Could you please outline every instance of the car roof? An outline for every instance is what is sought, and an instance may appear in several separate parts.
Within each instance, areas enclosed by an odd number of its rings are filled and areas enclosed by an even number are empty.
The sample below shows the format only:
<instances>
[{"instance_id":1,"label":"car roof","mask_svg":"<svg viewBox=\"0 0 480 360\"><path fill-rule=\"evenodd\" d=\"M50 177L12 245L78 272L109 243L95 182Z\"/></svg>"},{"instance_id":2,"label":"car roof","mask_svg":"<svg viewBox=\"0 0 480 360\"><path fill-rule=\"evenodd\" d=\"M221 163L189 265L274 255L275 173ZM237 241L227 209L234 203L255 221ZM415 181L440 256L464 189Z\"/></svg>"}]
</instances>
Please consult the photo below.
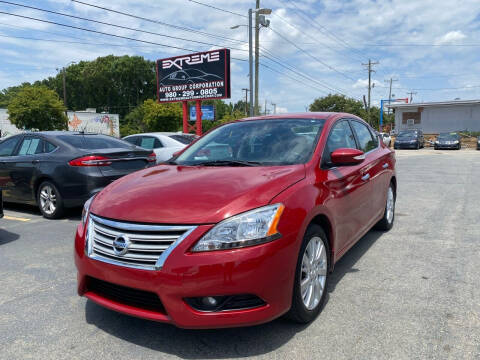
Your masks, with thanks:
<instances>
[{"instance_id":1,"label":"car roof","mask_svg":"<svg viewBox=\"0 0 480 360\"><path fill-rule=\"evenodd\" d=\"M352 114L345 113L329 112L300 112L298 113L286 113L269 115L250 117L245 118L237 120L238 121L266 120L275 119L328 119L340 116L359 118Z\"/></svg>"},{"instance_id":2,"label":"car roof","mask_svg":"<svg viewBox=\"0 0 480 360\"><path fill-rule=\"evenodd\" d=\"M147 133L142 133L132 134L125 137L138 136L148 136L163 135L167 136L174 135L188 135L190 134L185 134L181 132L151 132Z\"/></svg>"}]
</instances>

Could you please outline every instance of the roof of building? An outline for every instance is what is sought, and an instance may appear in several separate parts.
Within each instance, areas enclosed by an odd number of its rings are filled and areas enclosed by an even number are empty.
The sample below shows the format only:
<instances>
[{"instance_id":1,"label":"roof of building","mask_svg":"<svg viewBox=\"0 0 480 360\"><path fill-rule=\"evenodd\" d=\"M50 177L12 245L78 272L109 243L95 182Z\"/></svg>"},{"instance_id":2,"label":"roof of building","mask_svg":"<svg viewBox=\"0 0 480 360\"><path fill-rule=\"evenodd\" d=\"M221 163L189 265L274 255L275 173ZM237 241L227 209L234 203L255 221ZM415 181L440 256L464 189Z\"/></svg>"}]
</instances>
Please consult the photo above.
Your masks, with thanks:
<instances>
[{"instance_id":1,"label":"roof of building","mask_svg":"<svg viewBox=\"0 0 480 360\"><path fill-rule=\"evenodd\" d=\"M393 103L388 105L384 105L387 107L394 108L416 108L420 107L451 106L458 106L473 105L480 104L480 100L453 100L451 101L432 102L418 103Z\"/></svg>"}]
</instances>

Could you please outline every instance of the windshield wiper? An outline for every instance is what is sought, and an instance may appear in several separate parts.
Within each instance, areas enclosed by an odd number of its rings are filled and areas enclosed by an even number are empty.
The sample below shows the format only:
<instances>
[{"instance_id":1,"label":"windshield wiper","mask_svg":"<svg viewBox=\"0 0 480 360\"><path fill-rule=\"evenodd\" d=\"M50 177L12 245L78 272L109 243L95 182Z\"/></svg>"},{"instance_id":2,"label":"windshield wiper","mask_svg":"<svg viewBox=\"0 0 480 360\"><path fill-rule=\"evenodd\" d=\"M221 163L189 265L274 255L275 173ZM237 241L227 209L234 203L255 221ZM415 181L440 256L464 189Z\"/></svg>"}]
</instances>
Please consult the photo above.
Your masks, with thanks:
<instances>
[{"instance_id":1,"label":"windshield wiper","mask_svg":"<svg viewBox=\"0 0 480 360\"><path fill-rule=\"evenodd\" d=\"M259 162L252 161L232 160L214 160L212 161L207 161L194 164L194 165L199 166L197 165L210 166L257 166L262 164Z\"/></svg>"}]
</instances>

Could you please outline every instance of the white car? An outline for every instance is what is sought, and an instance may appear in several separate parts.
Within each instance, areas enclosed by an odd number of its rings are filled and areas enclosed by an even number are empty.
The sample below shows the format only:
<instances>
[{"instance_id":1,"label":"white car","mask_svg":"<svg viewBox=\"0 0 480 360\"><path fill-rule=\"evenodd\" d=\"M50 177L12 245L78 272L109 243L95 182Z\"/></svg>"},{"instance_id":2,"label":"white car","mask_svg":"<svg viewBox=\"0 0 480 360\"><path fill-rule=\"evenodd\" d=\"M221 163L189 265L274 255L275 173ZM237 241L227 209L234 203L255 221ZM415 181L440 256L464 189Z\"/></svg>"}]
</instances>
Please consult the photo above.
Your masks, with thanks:
<instances>
[{"instance_id":1,"label":"white car","mask_svg":"<svg viewBox=\"0 0 480 360\"><path fill-rule=\"evenodd\" d=\"M184 148L196 139L198 137L193 134L187 134L179 132L154 132L152 133L147 133L130 135L123 138L124 140L141 147L155 152L157 164L165 161L171 158L174 153Z\"/></svg>"},{"instance_id":2,"label":"white car","mask_svg":"<svg viewBox=\"0 0 480 360\"><path fill-rule=\"evenodd\" d=\"M379 134L384 143L387 147L390 147L391 143L391 136L387 133L383 132L379 133Z\"/></svg>"}]
</instances>

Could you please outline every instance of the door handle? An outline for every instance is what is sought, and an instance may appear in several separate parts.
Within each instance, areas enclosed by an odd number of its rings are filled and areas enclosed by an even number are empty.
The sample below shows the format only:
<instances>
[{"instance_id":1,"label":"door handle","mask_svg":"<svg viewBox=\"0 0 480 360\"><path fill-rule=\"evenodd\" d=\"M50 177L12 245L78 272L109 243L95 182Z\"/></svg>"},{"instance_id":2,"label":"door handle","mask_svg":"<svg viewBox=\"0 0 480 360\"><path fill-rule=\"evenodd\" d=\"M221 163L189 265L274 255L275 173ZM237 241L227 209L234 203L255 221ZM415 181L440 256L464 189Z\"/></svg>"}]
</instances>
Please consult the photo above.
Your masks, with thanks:
<instances>
[{"instance_id":1,"label":"door handle","mask_svg":"<svg viewBox=\"0 0 480 360\"><path fill-rule=\"evenodd\" d=\"M383 169L385 169L389 167L389 165L390 164L387 163L383 164L382 168L383 166Z\"/></svg>"},{"instance_id":2,"label":"door handle","mask_svg":"<svg viewBox=\"0 0 480 360\"><path fill-rule=\"evenodd\" d=\"M32 160L32 164L38 164L40 161L41 160Z\"/></svg>"},{"instance_id":3,"label":"door handle","mask_svg":"<svg viewBox=\"0 0 480 360\"><path fill-rule=\"evenodd\" d=\"M368 173L364 175L360 178L364 181L365 181L369 180L370 176L370 174Z\"/></svg>"}]
</instances>

